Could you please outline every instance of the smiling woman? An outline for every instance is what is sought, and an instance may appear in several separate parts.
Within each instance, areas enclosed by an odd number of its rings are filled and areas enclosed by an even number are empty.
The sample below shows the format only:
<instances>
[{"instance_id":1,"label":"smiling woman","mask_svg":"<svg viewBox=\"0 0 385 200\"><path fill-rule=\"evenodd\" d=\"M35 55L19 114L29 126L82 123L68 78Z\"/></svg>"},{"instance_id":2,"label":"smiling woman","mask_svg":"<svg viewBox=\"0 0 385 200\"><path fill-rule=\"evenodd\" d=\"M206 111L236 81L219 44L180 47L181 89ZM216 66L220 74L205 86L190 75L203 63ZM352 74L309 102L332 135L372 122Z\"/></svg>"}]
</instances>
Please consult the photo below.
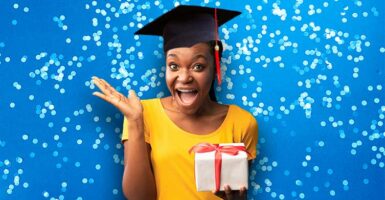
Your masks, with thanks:
<instances>
[{"instance_id":1,"label":"smiling woman","mask_svg":"<svg viewBox=\"0 0 385 200\"><path fill-rule=\"evenodd\" d=\"M166 83L171 95L163 98L140 100L132 90L127 98L118 92L105 81L96 77L92 79L102 92L93 93L116 107L125 115L122 140L124 144L125 166L122 185L125 196L131 200L140 199L237 199L246 199L245 186L241 186L237 191L225 186L223 192L197 192L194 180L194 157L189 154L189 149L199 143L243 143L250 154L248 160L256 158L257 130L257 122L251 114L236 105L224 105L216 102L214 89L215 73L220 84L219 60L222 49L221 43L218 39L217 32L218 26L238 15L239 12L195 6L179 6L140 29L136 34L162 35L164 39L164 49L166 56Z\"/></svg>"},{"instance_id":2,"label":"smiling woman","mask_svg":"<svg viewBox=\"0 0 385 200\"><path fill-rule=\"evenodd\" d=\"M189 47L181 47L172 49L167 52L166 61L167 68L166 71L166 80L167 86L173 98L172 101L163 101L172 104L166 107L172 107L186 114L193 114L203 112L200 109L210 110L210 98L208 94L214 79L214 74L213 59L210 53L209 46L205 43L199 43Z\"/></svg>"}]
</instances>

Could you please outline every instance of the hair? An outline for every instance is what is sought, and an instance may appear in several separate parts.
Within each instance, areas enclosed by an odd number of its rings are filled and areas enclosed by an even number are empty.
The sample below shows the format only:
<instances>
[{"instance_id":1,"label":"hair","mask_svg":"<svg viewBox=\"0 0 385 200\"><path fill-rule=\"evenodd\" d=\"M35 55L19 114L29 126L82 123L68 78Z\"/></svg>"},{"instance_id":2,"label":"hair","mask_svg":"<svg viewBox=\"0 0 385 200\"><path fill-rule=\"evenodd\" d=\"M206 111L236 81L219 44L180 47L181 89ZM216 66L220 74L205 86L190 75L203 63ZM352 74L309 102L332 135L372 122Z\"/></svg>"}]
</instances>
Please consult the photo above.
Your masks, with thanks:
<instances>
[{"instance_id":1,"label":"hair","mask_svg":"<svg viewBox=\"0 0 385 200\"><path fill-rule=\"evenodd\" d=\"M211 49L210 53L213 57L214 76L209 92L209 96L211 100L217 102L217 99L215 93L215 84L216 66L215 53L215 49L216 41L210 41L206 43L208 44L210 49ZM219 63L220 61L222 56L223 48L222 44L219 40L218 42L219 48Z\"/></svg>"}]
</instances>

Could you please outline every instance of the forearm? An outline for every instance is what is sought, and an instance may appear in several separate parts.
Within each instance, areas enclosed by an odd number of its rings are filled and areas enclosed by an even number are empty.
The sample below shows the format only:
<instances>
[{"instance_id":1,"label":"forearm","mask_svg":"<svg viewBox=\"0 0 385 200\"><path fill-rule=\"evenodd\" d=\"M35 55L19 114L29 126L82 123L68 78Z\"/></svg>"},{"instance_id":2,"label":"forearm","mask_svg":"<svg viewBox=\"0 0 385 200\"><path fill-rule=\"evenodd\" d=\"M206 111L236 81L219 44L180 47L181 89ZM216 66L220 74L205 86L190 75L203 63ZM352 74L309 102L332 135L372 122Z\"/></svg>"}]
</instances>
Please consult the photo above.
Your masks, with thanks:
<instances>
[{"instance_id":1,"label":"forearm","mask_svg":"<svg viewBox=\"0 0 385 200\"><path fill-rule=\"evenodd\" d=\"M147 146L145 140L144 141L143 125L142 121L138 122L130 122L128 126L129 134L129 140L126 141L124 145L124 151L125 163L123 179L122 183L124 195L130 200L143 199L147 199L151 200L156 198L156 190L154 178L151 168L150 161L148 154Z\"/></svg>"}]
</instances>

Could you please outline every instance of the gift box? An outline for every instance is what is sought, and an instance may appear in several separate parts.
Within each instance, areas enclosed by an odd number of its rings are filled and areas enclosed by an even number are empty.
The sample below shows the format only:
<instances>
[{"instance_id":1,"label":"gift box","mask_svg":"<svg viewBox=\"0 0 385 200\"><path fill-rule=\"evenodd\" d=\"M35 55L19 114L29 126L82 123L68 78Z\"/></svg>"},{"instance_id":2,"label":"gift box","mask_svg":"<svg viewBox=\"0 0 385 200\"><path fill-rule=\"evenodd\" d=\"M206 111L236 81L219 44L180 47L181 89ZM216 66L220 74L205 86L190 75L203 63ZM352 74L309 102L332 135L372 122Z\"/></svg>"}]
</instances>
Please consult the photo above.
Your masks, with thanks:
<instances>
[{"instance_id":1,"label":"gift box","mask_svg":"<svg viewBox=\"0 0 385 200\"><path fill-rule=\"evenodd\" d=\"M236 143L214 144L202 143L196 145L190 149L190 153L195 151L195 178L197 191L224 191L224 186L229 185L232 190L238 190L242 187L248 188L248 154L243 143Z\"/></svg>"}]
</instances>

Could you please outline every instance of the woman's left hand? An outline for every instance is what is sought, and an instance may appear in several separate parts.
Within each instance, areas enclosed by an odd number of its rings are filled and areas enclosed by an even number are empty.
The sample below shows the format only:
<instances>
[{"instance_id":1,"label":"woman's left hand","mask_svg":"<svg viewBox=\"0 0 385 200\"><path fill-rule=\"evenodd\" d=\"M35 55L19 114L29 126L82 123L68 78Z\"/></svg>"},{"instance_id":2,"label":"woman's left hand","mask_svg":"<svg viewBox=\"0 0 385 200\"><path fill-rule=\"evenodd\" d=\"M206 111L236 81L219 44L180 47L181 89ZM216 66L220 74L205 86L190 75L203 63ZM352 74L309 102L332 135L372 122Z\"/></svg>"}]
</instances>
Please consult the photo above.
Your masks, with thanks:
<instances>
[{"instance_id":1,"label":"woman's left hand","mask_svg":"<svg viewBox=\"0 0 385 200\"><path fill-rule=\"evenodd\" d=\"M246 189L247 188L243 187L239 190L231 190L230 186L226 185L224 191L220 191L214 192L215 195L225 200L245 200L246 198Z\"/></svg>"}]
</instances>

